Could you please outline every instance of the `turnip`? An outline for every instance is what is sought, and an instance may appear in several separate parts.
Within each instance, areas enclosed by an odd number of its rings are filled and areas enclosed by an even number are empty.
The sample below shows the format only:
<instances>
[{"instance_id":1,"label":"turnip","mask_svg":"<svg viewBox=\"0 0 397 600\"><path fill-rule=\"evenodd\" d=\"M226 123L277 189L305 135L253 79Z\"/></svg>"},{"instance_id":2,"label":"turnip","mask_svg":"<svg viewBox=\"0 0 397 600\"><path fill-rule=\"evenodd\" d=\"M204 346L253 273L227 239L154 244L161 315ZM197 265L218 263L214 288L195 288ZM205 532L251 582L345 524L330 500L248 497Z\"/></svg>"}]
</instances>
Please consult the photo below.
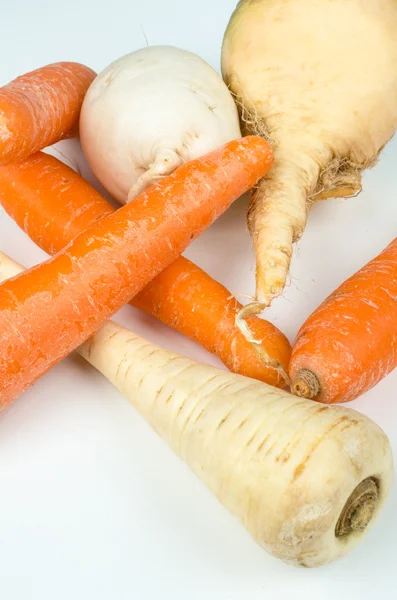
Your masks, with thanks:
<instances>
[{"instance_id":1,"label":"turnip","mask_svg":"<svg viewBox=\"0 0 397 600\"><path fill-rule=\"evenodd\" d=\"M309 208L319 198L356 195L361 189L361 175L363 170L373 165L379 153L395 132L397 125L397 1L390 0L241 0L231 18L225 34L222 56L222 71L224 79L235 96L246 131L262 134L273 144L276 158L274 168L254 192L248 218L256 252L256 299L263 305L268 305L284 288L290 264L293 243L303 233Z\"/></svg>"},{"instance_id":2,"label":"turnip","mask_svg":"<svg viewBox=\"0 0 397 600\"><path fill-rule=\"evenodd\" d=\"M161 178L168 175L184 162L201 156L233 139L241 137L238 112L232 97L222 79L210 65L193 53L170 46L151 46L119 58L98 75L90 87L84 101L80 121L80 133L83 150L94 173L110 194L122 203L132 200L147 187Z\"/></svg>"},{"instance_id":3,"label":"turnip","mask_svg":"<svg viewBox=\"0 0 397 600\"><path fill-rule=\"evenodd\" d=\"M259 544L274 555L292 564L313 567L330 562L345 554L355 546L378 514L391 488L393 467L390 445L383 431L365 416L347 408L324 406L250 379L198 363L160 348L142 339L118 324L109 322L79 349L81 355L97 369L124 394L151 425L214 493L221 503L239 518ZM22 267L0 252L0 281L21 272Z\"/></svg>"}]
</instances>

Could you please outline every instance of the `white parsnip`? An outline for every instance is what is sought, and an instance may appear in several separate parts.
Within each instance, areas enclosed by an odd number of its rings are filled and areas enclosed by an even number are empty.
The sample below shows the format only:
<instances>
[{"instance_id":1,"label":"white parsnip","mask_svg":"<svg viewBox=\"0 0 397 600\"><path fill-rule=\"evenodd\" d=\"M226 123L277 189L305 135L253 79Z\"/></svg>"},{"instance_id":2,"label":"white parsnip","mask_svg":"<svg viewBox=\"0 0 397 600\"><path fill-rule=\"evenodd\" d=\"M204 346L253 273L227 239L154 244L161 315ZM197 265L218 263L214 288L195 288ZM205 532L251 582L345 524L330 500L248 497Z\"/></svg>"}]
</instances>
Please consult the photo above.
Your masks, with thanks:
<instances>
[{"instance_id":1,"label":"white parsnip","mask_svg":"<svg viewBox=\"0 0 397 600\"><path fill-rule=\"evenodd\" d=\"M128 54L114 61L99 74L90 87L84 100L80 121L80 133L83 150L94 173L109 193L121 203L130 201L159 179L170 174L183 163L202 156L232 140L241 137L238 112L232 97L221 77L212 67L196 54L171 46L150 46Z\"/></svg>"},{"instance_id":2,"label":"white parsnip","mask_svg":"<svg viewBox=\"0 0 397 600\"><path fill-rule=\"evenodd\" d=\"M248 219L256 250L256 299L266 306L284 289L290 264L293 243L303 233L309 208L315 200L335 196L351 196L361 191L361 172L372 165L397 128L397 2L393 0L364 1L360 0L241 0L230 20L223 43L222 68L224 79L236 97L246 130L261 134L270 140L275 150L275 167L253 193Z\"/></svg>"},{"instance_id":3,"label":"white parsnip","mask_svg":"<svg viewBox=\"0 0 397 600\"><path fill-rule=\"evenodd\" d=\"M109 322L79 349L80 354L121 391L147 420L153 428L192 469L213 492L221 503L239 518L258 543L268 551L287 562L308 567L314 567L330 562L347 553L362 537L379 512L390 490L392 479L392 459L390 445L383 431L368 418L346 408L324 406L289 394L256 381L207 366L159 348L113 322ZM0 278L20 271L21 267L4 255L0 255Z\"/></svg>"}]
</instances>

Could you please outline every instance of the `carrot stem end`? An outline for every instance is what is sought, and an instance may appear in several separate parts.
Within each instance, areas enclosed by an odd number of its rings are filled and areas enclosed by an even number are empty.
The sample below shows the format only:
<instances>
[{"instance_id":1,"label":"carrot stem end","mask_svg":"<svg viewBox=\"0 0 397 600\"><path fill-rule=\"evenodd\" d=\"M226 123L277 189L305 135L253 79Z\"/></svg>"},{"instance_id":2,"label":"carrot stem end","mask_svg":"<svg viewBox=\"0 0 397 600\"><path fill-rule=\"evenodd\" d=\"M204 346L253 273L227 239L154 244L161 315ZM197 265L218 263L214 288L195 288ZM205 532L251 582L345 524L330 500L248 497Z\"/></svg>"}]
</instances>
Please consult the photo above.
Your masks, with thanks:
<instances>
[{"instance_id":1,"label":"carrot stem end","mask_svg":"<svg viewBox=\"0 0 397 600\"><path fill-rule=\"evenodd\" d=\"M304 398L313 400L317 398L320 394L321 390L321 386L319 381L316 375L312 371L305 369L301 369L297 374L293 382L292 387L292 391L296 396Z\"/></svg>"}]
</instances>

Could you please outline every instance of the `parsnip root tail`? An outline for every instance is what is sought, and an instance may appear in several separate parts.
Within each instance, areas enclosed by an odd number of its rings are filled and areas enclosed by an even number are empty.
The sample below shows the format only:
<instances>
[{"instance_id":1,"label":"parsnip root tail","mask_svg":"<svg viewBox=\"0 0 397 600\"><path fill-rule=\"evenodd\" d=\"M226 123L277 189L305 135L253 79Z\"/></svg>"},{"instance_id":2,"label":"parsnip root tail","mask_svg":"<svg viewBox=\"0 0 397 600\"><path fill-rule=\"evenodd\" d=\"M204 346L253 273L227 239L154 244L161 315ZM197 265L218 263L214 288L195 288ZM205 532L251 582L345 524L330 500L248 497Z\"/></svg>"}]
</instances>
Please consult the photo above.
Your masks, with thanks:
<instances>
[{"instance_id":1,"label":"parsnip root tail","mask_svg":"<svg viewBox=\"0 0 397 600\"><path fill-rule=\"evenodd\" d=\"M280 295L285 287L291 262L293 245L300 237L305 227L309 210L314 202L332 197L355 197L362 189L361 180L363 168L369 166L355 164L345 158L331 158L330 149L319 147L313 149L311 156L296 151L277 148L275 154L276 158L275 165L268 175L262 180L252 194L252 199L248 214L248 225L252 235L256 254L256 299L260 302L264 303Z\"/></svg>"},{"instance_id":2,"label":"parsnip root tail","mask_svg":"<svg viewBox=\"0 0 397 600\"><path fill-rule=\"evenodd\" d=\"M276 297L280 295L285 287L290 266L293 244L300 236L306 224L308 205L308 199L307 178L305 170L290 161L286 162L279 156L272 170L267 177L262 180L252 194L251 203L248 213L248 225L252 235L256 257L256 300L267 305Z\"/></svg>"},{"instance_id":3,"label":"parsnip root tail","mask_svg":"<svg viewBox=\"0 0 397 600\"><path fill-rule=\"evenodd\" d=\"M262 340L256 339L247 322L248 316L258 315L262 313L269 305L258 302L253 302L243 307L238 313L236 317L236 325L249 343L250 343L257 353L260 359L266 367L274 369L278 374L280 381L284 381L286 386L290 387L291 381L286 371L281 363L267 352L263 346Z\"/></svg>"},{"instance_id":4,"label":"parsnip root tail","mask_svg":"<svg viewBox=\"0 0 397 600\"><path fill-rule=\"evenodd\" d=\"M316 375L311 371L307 369L301 369L297 374L292 383L292 391L296 396L312 400L314 400L320 395L321 391L321 386L319 381Z\"/></svg>"},{"instance_id":5,"label":"parsnip root tail","mask_svg":"<svg viewBox=\"0 0 397 600\"><path fill-rule=\"evenodd\" d=\"M379 487L375 478L371 477L361 482L352 493L347 502L343 510L336 526L335 533L338 538L350 535L356 532L363 532L369 524L376 510L379 499Z\"/></svg>"},{"instance_id":6,"label":"parsnip root tail","mask_svg":"<svg viewBox=\"0 0 397 600\"><path fill-rule=\"evenodd\" d=\"M130 189L128 193L127 203L129 203L142 193L149 187L162 178L172 174L183 162L182 156L174 150L168 149L160 151L153 162L145 172L141 175Z\"/></svg>"}]
</instances>

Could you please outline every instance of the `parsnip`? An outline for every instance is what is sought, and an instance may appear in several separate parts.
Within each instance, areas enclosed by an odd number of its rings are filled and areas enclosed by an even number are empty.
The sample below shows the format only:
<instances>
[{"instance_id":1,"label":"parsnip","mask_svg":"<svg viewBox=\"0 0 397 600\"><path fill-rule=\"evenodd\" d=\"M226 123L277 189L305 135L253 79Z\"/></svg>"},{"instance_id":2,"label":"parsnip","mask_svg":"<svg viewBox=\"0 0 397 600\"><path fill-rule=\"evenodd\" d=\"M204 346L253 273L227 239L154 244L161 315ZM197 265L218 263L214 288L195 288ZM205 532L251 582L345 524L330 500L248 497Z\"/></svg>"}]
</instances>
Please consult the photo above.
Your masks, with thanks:
<instances>
[{"instance_id":1,"label":"parsnip","mask_svg":"<svg viewBox=\"0 0 397 600\"><path fill-rule=\"evenodd\" d=\"M193 470L214 493L221 503L239 518L259 544L271 553L287 562L308 567L315 567L337 559L358 543L379 512L390 490L392 479L392 457L389 443L381 429L366 417L346 408L323 406L311 401L298 398L262 383L201 364L154 346L116 323L110 322L79 349L81 355L97 369L123 393L171 447ZM19 272L22 268L0 253L0 278Z\"/></svg>"},{"instance_id":2,"label":"parsnip","mask_svg":"<svg viewBox=\"0 0 397 600\"><path fill-rule=\"evenodd\" d=\"M222 69L224 79L236 97L246 130L262 134L271 141L275 149L275 164L273 169L253 194L248 219L256 250L257 276L257 300L265 306L283 290L290 264L293 243L303 233L309 208L315 200L332 196L351 196L361 191L361 171L372 165L383 147L393 135L397 126L397 2L393 0L362 1L356 0L240 0L223 38Z\"/></svg>"}]
</instances>

